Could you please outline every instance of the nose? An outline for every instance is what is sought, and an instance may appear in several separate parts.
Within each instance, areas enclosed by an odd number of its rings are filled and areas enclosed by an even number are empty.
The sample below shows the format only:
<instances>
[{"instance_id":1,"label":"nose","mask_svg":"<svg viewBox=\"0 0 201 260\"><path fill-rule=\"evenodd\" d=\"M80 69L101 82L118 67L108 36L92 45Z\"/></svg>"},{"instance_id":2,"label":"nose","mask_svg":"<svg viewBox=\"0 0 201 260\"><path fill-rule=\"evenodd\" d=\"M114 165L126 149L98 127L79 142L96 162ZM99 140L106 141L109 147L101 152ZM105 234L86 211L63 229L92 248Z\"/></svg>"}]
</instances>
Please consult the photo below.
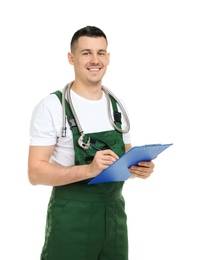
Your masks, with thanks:
<instances>
[{"instance_id":1,"label":"nose","mask_svg":"<svg viewBox=\"0 0 201 260\"><path fill-rule=\"evenodd\" d=\"M98 55L96 54L92 54L91 57L91 63L95 63L95 64L99 62Z\"/></svg>"}]
</instances>

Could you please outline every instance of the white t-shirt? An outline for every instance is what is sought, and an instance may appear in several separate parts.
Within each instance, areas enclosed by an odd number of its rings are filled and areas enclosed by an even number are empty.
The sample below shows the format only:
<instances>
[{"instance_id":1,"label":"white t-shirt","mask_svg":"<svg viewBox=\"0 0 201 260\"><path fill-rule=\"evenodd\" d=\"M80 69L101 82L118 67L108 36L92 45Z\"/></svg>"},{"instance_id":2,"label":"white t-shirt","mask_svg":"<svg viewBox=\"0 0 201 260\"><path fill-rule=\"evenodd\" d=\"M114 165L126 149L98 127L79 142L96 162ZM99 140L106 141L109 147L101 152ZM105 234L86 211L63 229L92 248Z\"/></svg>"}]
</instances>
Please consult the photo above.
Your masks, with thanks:
<instances>
[{"instance_id":1,"label":"white t-shirt","mask_svg":"<svg viewBox=\"0 0 201 260\"><path fill-rule=\"evenodd\" d=\"M61 133L63 124L63 118L62 107L60 101L57 96L52 94L46 97L42 100L38 104L33 111L30 126L30 145L35 146L46 146L55 145L54 153L51 158L51 162L66 166L74 165L74 158L73 139L72 132L69 126L68 122L66 122L67 131L66 133L66 137L61 137ZM94 101L86 99L78 95L71 90L70 92L73 105L82 128L85 133L92 133L106 131L114 129L109 120L107 106L107 102L105 94L103 94L102 99ZM123 139L125 144L130 143L130 135L130 133L123 134ZM125 127L125 123L122 115L122 129L126 128ZM121 111L119 107L117 108Z\"/></svg>"}]
</instances>

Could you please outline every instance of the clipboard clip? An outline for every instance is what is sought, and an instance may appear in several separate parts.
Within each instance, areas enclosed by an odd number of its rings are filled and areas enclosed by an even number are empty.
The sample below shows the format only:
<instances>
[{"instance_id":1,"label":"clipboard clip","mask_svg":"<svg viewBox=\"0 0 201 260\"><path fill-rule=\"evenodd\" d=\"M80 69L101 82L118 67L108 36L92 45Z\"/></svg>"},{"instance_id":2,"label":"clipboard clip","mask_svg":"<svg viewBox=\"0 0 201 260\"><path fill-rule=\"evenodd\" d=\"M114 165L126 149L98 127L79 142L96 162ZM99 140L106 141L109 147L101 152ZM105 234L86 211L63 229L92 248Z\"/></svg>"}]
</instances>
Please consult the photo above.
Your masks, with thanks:
<instances>
[{"instance_id":1,"label":"clipboard clip","mask_svg":"<svg viewBox=\"0 0 201 260\"><path fill-rule=\"evenodd\" d=\"M143 145L147 147L148 146L160 146L162 144L159 143L157 144L147 144Z\"/></svg>"}]
</instances>

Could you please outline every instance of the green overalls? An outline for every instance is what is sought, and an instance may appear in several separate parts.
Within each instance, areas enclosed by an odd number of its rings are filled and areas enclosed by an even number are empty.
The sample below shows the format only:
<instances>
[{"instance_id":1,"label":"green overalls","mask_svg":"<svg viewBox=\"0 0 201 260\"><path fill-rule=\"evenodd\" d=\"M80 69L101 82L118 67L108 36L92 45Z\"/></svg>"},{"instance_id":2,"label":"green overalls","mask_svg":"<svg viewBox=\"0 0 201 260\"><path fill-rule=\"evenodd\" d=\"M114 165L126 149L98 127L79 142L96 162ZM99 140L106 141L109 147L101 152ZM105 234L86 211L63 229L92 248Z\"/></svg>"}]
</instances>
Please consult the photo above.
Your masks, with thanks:
<instances>
[{"instance_id":1,"label":"green overalls","mask_svg":"<svg viewBox=\"0 0 201 260\"><path fill-rule=\"evenodd\" d=\"M83 181L53 188L50 200L48 206L45 241L41 256L41 260L128 260L128 248L127 225L127 219L125 211L125 204L122 192L123 182L118 182L88 185L89 179ZM101 149L110 149L120 156L126 151L123 143L122 134L115 130L96 133L86 134L84 138L86 138L85 142L90 138L91 144ZM79 146L77 141L80 136L67 101L66 102L66 114L73 133L75 156L75 165L90 164L96 152L94 149L84 149ZM110 97L112 102L114 112L118 116L119 114L117 108L116 103L112 97ZM55 92L61 102L61 91ZM115 123L120 127L120 122Z\"/></svg>"}]
</instances>

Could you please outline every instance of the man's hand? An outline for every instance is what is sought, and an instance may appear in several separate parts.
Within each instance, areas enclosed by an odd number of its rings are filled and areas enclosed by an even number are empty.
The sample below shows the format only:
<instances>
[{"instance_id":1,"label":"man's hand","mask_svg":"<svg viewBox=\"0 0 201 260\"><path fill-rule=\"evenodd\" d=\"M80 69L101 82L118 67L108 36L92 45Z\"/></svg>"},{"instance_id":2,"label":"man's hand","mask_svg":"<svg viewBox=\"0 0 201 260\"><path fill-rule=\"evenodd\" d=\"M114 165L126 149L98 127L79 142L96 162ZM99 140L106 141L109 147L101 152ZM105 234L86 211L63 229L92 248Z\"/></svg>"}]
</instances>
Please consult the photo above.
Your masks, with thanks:
<instances>
[{"instance_id":1,"label":"man's hand","mask_svg":"<svg viewBox=\"0 0 201 260\"><path fill-rule=\"evenodd\" d=\"M93 160L89 166L89 170L92 175L92 177L95 177L97 175L113 163L119 158L117 154L115 154L112 150L109 149L105 150L97 151Z\"/></svg>"},{"instance_id":2,"label":"man's hand","mask_svg":"<svg viewBox=\"0 0 201 260\"><path fill-rule=\"evenodd\" d=\"M129 169L129 170L132 175L131 179L132 178L138 177L144 179L145 179L149 177L153 171L155 166L153 162L154 161L149 161L151 162L139 162L137 166L131 166Z\"/></svg>"}]
</instances>

